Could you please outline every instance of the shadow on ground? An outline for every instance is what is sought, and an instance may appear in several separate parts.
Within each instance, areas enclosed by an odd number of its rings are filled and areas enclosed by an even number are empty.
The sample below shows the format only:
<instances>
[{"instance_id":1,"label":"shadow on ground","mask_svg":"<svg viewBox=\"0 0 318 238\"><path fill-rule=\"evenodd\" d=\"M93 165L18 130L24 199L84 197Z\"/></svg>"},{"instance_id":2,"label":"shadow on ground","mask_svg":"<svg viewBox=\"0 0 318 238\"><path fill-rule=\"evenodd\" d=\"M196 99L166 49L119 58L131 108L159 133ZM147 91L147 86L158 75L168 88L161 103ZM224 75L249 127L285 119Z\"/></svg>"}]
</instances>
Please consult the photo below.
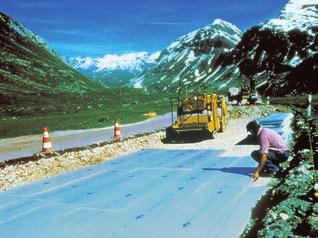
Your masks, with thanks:
<instances>
[{"instance_id":1,"label":"shadow on ground","mask_svg":"<svg viewBox=\"0 0 318 238\"><path fill-rule=\"evenodd\" d=\"M204 134L200 133L182 133L184 134L176 135L175 135L171 138L167 138L167 137L161 140L162 143L166 144L191 143L196 143L200 142L204 140L210 139L212 138L211 135Z\"/></svg>"},{"instance_id":2,"label":"shadow on ground","mask_svg":"<svg viewBox=\"0 0 318 238\"><path fill-rule=\"evenodd\" d=\"M258 145L257 137L253 135L247 135L244 139L236 143L236 145Z\"/></svg>"}]
</instances>

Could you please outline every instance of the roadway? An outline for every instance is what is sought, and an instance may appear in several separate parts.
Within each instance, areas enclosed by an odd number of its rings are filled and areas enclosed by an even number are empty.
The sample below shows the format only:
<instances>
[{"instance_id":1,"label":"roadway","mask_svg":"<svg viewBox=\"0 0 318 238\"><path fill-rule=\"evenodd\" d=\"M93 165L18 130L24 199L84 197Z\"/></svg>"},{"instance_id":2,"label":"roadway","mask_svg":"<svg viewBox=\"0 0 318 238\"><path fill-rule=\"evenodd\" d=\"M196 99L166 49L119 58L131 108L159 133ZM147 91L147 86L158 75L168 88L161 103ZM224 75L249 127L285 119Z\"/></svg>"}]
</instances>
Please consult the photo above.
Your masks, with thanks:
<instances>
[{"instance_id":1,"label":"roadway","mask_svg":"<svg viewBox=\"0 0 318 238\"><path fill-rule=\"evenodd\" d=\"M18 238L25 237L67 238L106 237L154 237L158 238L181 237L197 238L212 237L239 237L250 218L251 211L261 197L268 189L269 178L261 178L254 183L250 177L257 164L250 157L250 152L258 146L252 145L238 145L238 141L246 137L245 120L233 120L225 132L218 135L216 139L190 144L163 144L161 148L149 148L119 158L43 180L15 189L0 193L0 234L4 237ZM262 123L273 128L290 128L282 125L291 122L291 114L279 115L266 118Z\"/></svg>"},{"instance_id":2,"label":"roadway","mask_svg":"<svg viewBox=\"0 0 318 238\"><path fill-rule=\"evenodd\" d=\"M85 146L101 142L106 142L111 141L114 134L114 126L105 128L82 130L73 130L63 131L49 132L51 141L53 145L53 149L56 151L77 147ZM42 145L42 138L43 134L36 134L38 135L23 136L12 138L0 139L0 161L4 161L12 159L31 156L41 151ZM133 135L151 132L167 127L171 124L171 113L167 113L163 115L136 123L124 125L120 125L121 129L122 138L126 138Z\"/></svg>"},{"instance_id":3,"label":"roadway","mask_svg":"<svg viewBox=\"0 0 318 238\"><path fill-rule=\"evenodd\" d=\"M41 181L0 194L0 230L1 236L14 238L29 237L63 238L109 237L147 237L239 237L250 217L250 212L258 200L267 189L267 182L261 179L257 183L253 183L250 176L256 165L248 156L238 157L232 157L222 156L223 151L211 150L175 150L147 149L118 159Z\"/></svg>"}]
</instances>

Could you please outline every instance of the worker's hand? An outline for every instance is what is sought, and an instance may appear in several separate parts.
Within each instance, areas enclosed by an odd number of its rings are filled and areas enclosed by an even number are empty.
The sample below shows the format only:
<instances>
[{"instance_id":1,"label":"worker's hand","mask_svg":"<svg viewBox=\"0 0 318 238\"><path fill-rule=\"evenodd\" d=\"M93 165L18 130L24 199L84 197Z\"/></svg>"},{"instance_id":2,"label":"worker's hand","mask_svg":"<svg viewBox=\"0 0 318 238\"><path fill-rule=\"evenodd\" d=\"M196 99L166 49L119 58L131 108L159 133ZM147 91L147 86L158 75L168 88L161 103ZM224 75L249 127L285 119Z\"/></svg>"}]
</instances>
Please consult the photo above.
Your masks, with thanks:
<instances>
[{"instance_id":1,"label":"worker's hand","mask_svg":"<svg viewBox=\"0 0 318 238\"><path fill-rule=\"evenodd\" d=\"M258 171L256 170L255 170L252 176L253 180L256 181L259 177L260 176Z\"/></svg>"}]
</instances>

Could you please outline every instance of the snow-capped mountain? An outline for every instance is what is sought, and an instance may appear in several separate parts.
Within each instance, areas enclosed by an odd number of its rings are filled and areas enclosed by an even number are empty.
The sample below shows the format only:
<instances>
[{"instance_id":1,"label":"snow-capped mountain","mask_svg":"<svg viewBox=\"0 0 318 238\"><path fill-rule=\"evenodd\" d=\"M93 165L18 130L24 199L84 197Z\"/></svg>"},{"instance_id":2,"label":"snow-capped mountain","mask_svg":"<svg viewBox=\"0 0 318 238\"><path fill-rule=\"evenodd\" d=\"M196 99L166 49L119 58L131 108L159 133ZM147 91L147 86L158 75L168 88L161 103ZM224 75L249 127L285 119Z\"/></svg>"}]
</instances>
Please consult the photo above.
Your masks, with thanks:
<instances>
[{"instance_id":1,"label":"snow-capped mountain","mask_svg":"<svg viewBox=\"0 0 318 238\"><path fill-rule=\"evenodd\" d=\"M95 80L99 81L108 87L117 86L130 85L132 79L139 76L141 72L150 67L153 66L160 53L158 52L151 54L147 52L133 52L135 53L121 54L123 55L110 54L100 57L95 58L89 57L78 57L66 58L66 62L74 68Z\"/></svg>"},{"instance_id":2,"label":"snow-capped mountain","mask_svg":"<svg viewBox=\"0 0 318 238\"><path fill-rule=\"evenodd\" d=\"M271 19L247 30L242 36L240 30L230 23L220 20L215 20L211 25L188 34L180 38L161 53L157 66L144 72L135 82L135 87L144 87L150 90L158 90L173 91L179 86L186 86L191 90L203 85L215 90L225 90L233 86L249 85L250 79L254 79L260 93L267 95L276 95L295 94L305 92L318 92L318 88L311 84L318 84L317 77L309 77L307 71L317 76L317 69L318 39L318 0L290 0L286 5L277 18ZM306 79L303 75L308 75Z\"/></svg>"},{"instance_id":3,"label":"snow-capped mountain","mask_svg":"<svg viewBox=\"0 0 318 238\"><path fill-rule=\"evenodd\" d=\"M171 45L161 52L156 66L149 70L146 70L140 77L135 80L134 87L144 87L150 90L154 90L173 91L180 86L191 85L191 87L198 87L203 84L213 84L214 80L218 80L214 77L213 71L215 71L215 62L222 53L227 52L237 44L241 38L241 32L237 27L230 23L219 19L215 19L212 24L200 29L196 30L181 37L171 44Z\"/></svg>"},{"instance_id":4,"label":"snow-capped mountain","mask_svg":"<svg viewBox=\"0 0 318 238\"><path fill-rule=\"evenodd\" d=\"M243 36L239 44L230 52L222 55L218 61L218 64L221 68L228 67L232 68L227 76L230 80L235 78L241 81L241 84L246 84L249 78L255 78L259 91L265 94L274 95L284 95L290 93L304 92L297 87L298 83L289 81L292 79L300 82L307 80L302 77L297 78L289 76L305 61L315 57L318 52L318 40L317 36L318 28L318 0L290 0L277 18L269 20L248 30ZM311 91L311 86L308 84L305 91Z\"/></svg>"},{"instance_id":5,"label":"snow-capped mountain","mask_svg":"<svg viewBox=\"0 0 318 238\"><path fill-rule=\"evenodd\" d=\"M282 11L279 17L268 21L261 27L266 28L277 30L288 32L295 29L298 29L307 33L313 35L317 34L314 29L318 24L318 11L317 6L318 0L290 0Z\"/></svg>"}]
</instances>

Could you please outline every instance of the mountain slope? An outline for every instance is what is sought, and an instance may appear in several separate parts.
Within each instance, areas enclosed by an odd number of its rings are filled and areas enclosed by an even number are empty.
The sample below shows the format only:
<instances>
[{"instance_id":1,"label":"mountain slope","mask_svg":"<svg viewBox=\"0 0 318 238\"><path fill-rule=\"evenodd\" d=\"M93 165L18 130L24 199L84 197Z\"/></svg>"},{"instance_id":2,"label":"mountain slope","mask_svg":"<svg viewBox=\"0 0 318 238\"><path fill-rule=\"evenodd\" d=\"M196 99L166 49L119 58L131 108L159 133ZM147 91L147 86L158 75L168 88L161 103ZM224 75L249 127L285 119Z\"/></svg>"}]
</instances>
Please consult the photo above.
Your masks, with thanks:
<instances>
[{"instance_id":1,"label":"mountain slope","mask_svg":"<svg viewBox=\"0 0 318 238\"><path fill-rule=\"evenodd\" d=\"M131 83L131 79L139 76L144 70L148 69L153 66L155 61L158 57L159 53L150 54L147 52L136 52L120 55L106 55L102 57L93 58L89 57L78 57L66 58L66 62L71 66L80 72L94 80L100 82L106 87L129 86Z\"/></svg>"},{"instance_id":2,"label":"mountain slope","mask_svg":"<svg viewBox=\"0 0 318 238\"><path fill-rule=\"evenodd\" d=\"M318 54L315 55L305 60L300 64L286 77L286 81L287 87L283 88L280 93L283 95L286 94L297 94L298 92L309 93L317 93L318 91Z\"/></svg>"},{"instance_id":3,"label":"mountain slope","mask_svg":"<svg viewBox=\"0 0 318 238\"><path fill-rule=\"evenodd\" d=\"M212 24L201 29L196 30L186 35L181 37L167 48L162 51L155 67L144 72L141 77L137 78L135 81L135 87L144 87L149 90L166 91L173 91L181 85L192 85L188 87L198 87L203 84L217 87L214 83L215 78L213 72L218 70L215 66L216 61L221 54L228 51L236 45L240 41L241 35L241 31L235 26L230 23L217 19Z\"/></svg>"},{"instance_id":4,"label":"mountain slope","mask_svg":"<svg viewBox=\"0 0 318 238\"><path fill-rule=\"evenodd\" d=\"M300 64L310 58L316 58L315 56L318 52L318 40L317 36L318 28L318 2L315 0L290 0L280 14L278 18L272 19L264 23L249 29L243 36L239 44L230 52L219 57L217 65L222 68L233 67L229 73L228 78L236 78L241 81L241 84L247 83L247 78L255 78L259 91L265 94L272 95L283 95L287 93L302 93L301 89L296 87L297 84L290 82L295 74Z\"/></svg>"},{"instance_id":5,"label":"mountain slope","mask_svg":"<svg viewBox=\"0 0 318 238\"><path fill-rule=\"evenodd\" d=\"M89 80L64 63L48 46L41 38L35 35L14 20L0 12L0 94L6 95L10 94L33 93L44 93L48 94L63 93L81 93L99 91L103 90L101 86Z\"/></svg>"}]
</instances>

